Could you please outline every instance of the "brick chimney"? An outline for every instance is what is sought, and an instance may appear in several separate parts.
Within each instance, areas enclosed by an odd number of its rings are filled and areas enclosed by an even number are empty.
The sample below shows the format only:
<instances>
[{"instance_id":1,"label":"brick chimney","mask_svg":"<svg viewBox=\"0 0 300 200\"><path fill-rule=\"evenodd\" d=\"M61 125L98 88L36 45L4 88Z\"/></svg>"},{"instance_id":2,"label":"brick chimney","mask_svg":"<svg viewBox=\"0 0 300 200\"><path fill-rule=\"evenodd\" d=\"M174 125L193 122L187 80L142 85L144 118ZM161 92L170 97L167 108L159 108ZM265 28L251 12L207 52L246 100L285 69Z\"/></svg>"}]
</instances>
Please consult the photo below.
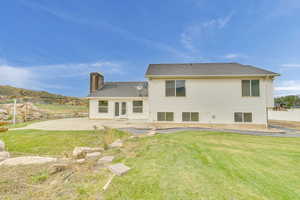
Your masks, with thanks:
<instances>
[{"instance_id":1,"label":"brick chimney","mask_svg":"<svg viewBox=\"0 0 300 200\"><path fill-rule=\"evenodd\" d=\"M91 74L90 72L90 92L91 94L95 93L98 89L101 89L104 85L104 76L100 73L96 72L92 72Z\"/></svg>"}]
</instances>

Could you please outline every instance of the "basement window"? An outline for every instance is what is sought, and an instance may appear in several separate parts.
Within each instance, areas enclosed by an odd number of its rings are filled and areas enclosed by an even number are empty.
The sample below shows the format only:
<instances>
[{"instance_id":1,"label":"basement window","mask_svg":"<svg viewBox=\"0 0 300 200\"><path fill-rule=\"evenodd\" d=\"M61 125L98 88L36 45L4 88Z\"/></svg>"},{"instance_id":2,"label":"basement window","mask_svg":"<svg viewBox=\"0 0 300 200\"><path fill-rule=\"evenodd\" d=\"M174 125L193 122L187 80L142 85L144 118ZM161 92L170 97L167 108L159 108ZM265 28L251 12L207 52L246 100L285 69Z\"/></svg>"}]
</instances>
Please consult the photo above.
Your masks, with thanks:
<instances>
[{"instance_id":1,"label":"basement window","mask_svg":"<svg viewBox=\"0 0 300 200\"><path fill-rule=\"evenodd\" d=\"M108 101L99 101L98 104L98 109L99 113L108 113Z\"/></svg>"},{"instance_id":2,"label":"basement window","mask_svg":"<svg viewBox=\"0 0 300 200\"><path fill-rule=\"evenodd\" d=\"M251 113L235 112L234 115L234 121L237 122L242 122L251 123L252 121L252 113Z\"/></svg>"},{"instance_id":3,"label":"basement window","mask_svg":"<svg viewBox=\"0 0 300 200\"><path fill-rule=\"evenodd\" d=\"M242 96L245 97L253 96L256 97L260 96L260 81L258 80L242 80Z\"/></svg>"},{"instance_id":4,"label":"basement window","mask_svg":"<svg viewBox=\"0 0 300 200\"><path fill-rule=\"evenodd\" d=\"M133 113L143 113L143 101L133 101Z\"/></svg>"},{"instance_id":5,"label":"basement window","mask_svg":"<svg viewBox=\"0 0 300 200\"><path fill-rule=\"evenodd\" d=\"M199 121L199 113L197 112L182 112L182 121L192 121L196 122L194 121Z\"/></svg>"},{"instance_id":6,"label":"basement window","mask_svg":"<svg viewBox=\"0 0 300 200\"><path fill-rule=\"evenodd\" d=\"M172 112L158 112L157 115L157 121L173 121L174 119L174 113Z\"/></svg>"},{"instance_id":7,"label":"basement window","mask_svg":"<svg viewBox=\"0 0 300 200\"><path fill-rule=\"evenodd\" d=\"M166 80L165 83L165 95L168 97L174 96L178 97L182 97L186 96L185 80Z\"/></svg>"}]
</instances>

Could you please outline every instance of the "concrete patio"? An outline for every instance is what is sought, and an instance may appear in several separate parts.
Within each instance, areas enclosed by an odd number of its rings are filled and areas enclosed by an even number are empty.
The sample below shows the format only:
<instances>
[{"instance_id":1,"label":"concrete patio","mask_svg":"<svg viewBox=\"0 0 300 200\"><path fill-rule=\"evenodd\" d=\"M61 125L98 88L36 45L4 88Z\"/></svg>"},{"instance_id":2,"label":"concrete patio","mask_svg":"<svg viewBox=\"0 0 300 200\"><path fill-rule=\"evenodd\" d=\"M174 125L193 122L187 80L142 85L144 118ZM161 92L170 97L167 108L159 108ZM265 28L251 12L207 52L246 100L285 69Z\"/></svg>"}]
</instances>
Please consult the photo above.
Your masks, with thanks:
<instances>
[{"instance_id":1,"label":"concrete patio","mask_svg":"<svg viewBox=\"0 0 300 200\"><path fill-rule=\"evenodd\" d=\"M87 118L64 118L66 119L61 119L44 121L31 124L25 127L19 128L13 130L28 129L50 130L94 130L96 126L99 129L103 129L103 126L107 126L113 128L128 128L132 127L139 128L151 128L151 124L146 122L145 120L125 120L121 119L117 120L91 120Z\"/></svg>"}]
</instances>

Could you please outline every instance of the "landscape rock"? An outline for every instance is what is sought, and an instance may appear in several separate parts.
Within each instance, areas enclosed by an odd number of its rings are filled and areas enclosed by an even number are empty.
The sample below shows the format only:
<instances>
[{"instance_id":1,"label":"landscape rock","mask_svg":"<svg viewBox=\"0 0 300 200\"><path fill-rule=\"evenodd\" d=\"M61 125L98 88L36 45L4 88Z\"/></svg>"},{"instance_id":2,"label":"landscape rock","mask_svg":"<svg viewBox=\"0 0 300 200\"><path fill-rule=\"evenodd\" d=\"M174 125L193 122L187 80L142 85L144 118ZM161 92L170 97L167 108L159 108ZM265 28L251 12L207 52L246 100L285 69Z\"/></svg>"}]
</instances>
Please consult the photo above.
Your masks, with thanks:
<instances>
[{"instance_id":1,"label":"landscape rock","mask_svg":"<svg viewBox=\"0 0 300 200\"><path fill-rule=\"evenodd\" d=\"M78 164L83 164L85 161L85 159L78 159L74 161Z\"/></svg>"},{"instance_id":2,"label":"landscape rock","mask_svg":"<svg viewBox=\"0 0 300 200\"><path fill-rule=\"evenodd\" d=\"M123 142L119 139L117 140L111 144L108 146L112 148L118 147L122 147L123 146Z\"/></svg>"},{"instance_id":3,"label":"landscape rock","mask_svg":"<svg viewBox=\"0 0 300 200\"><path fill-rule=\"evenodd\" d=\"M95 159L101 156L101 153L99 152L95 152L91 153L87 153L86 156L87 159Z\"/></svg>"},{"instance_id":4,"label":"landscape rock","mask_svg":"<svg viewBox=\"0 0 300 200\"><path fill-rule=\"evenodd\" d=\"M127 166L121 163L117 163L119 164L111 165L107 168L113 173L116 175L120 176L124 174L130 170L131 169Z\"/></svg>"},{"instance_id":5,"label":"landscape rock","mask_svg":"<svg viewBox=\"0 0 300 200\"><path fill-rule=\"evenodd\" d=\"M0 152L5 150L5 143L4 142L0 140Z\"/></svg>"},{"instance_id":6,"label":"landscape rock","mask_svg":"<svg viewBox=\"0 0 300 200\"><path fill-rule=\"evenodd\" d=\"M0 114L8 114L8 112L6 110L2 109L0 109Z\"/></svg>"},{"instance_id":7,"label":"landscape rock","mask_svg":"<svg viewBox=\"0 0 300 200\"><path fill-rule=\"evenodd\" d=\"M86 147L75 147L73 151L73 157L77 159L81 159L86 157L86 154L90 153L99 152L103 151L104 149L100 147L96 148Z\"/></svg>"},{"instance_id":8,"label":"landscape rock","mask_svg":"<svg viewBox=\"0 0 300 200\"><path fill-rule=\"evenodd\" d=\"M25 157L21 157L9 158L1 162L0 161L0 166L3 165L12 166L21 165L38 164L43 164L51 162L56 162L57 160L57 158L48 157L32 156L23 156Z\"/></svg>"},{"instance_id":9,"label":"landscape rock","mask_svg":"<svg viewBox=\"0 0 300 200\"><path fill-rule=\"evenodd\" d=\"M52 175L56 173L61 172L65 170L69 167L69 165L65 163L58 163L60 164L55 164L52 166L51 167L50 174L52 174Z\"/></svg>"},{"instance_id":10,"label":"landscape rock","mask_svg":"<svg viewBox=\"0 0 300 200\"><path fill-rule=\"evenodd\" d=\"M97 163L100 164L105 164L113 161L114 157L115 156L106 156L102 157L101 159L99 159Z\"/></svg>"},{"instance_id":11,"label":"landscape rock","mask_svg":"<svg viewBox=\"0 0 300 200\"><path fill-rule=\"evenodd\" d=\"M0 161L2 161L8 159L10 156L9 152L3 151L1 151L0 154Z\"/></svg>"}]
</instances>

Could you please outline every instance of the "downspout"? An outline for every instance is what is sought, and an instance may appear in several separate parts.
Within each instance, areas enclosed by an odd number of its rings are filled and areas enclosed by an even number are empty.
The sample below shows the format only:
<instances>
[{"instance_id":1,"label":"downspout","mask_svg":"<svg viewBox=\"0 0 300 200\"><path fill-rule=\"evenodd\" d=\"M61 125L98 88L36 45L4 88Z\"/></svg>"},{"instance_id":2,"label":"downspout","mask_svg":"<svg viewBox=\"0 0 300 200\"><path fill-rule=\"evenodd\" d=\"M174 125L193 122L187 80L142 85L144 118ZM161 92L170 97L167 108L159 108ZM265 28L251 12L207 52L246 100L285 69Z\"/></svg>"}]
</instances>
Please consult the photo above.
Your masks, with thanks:
<instances>
[{"instance_id":1,"label":"downspout","mask_svg":"<svg viewBox=\"0 0 300 200\"><path fill-rule=\"evenodd\" d=\"M268 117L268 105L267 107L268 103L268 86L267 88L268 83L267 83L269 76L268 78L268 74L265 79L265 94L266 98L265 96L265 102L266 116L266 128L269 128Z\"/></svg>"}]
</instances>

